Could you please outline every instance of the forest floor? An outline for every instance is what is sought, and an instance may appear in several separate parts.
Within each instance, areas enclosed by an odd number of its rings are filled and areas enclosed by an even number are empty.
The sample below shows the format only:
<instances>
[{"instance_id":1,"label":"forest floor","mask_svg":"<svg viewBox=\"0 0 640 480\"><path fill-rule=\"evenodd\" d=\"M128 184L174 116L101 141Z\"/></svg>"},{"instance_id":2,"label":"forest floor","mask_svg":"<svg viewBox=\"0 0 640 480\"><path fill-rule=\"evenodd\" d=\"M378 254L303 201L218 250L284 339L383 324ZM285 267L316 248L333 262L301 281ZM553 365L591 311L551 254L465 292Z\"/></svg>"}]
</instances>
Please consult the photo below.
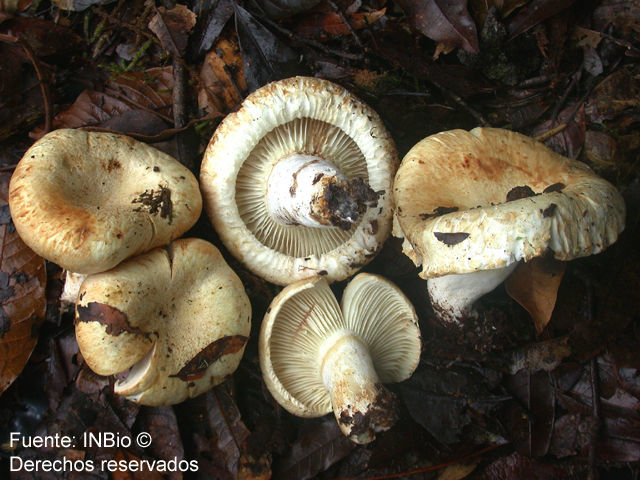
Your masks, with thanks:
<instances>
[{"instance_id":1,"label":"forest floor","mask_svg":"<svg viewBox=\"0 0 640 480\"><path fill-rule=\"evenodd\" d=\"M2 249L0 280L0 476L29 460L185 460L198 462L198 472L119 471L10 471L11 479L104 478L145 480L162 478L273 479L493 479L639 478L640 462L640 85L640 1L601 0L322 0L304 8L279 7L278 0L195 0L177 5L170 1L0 0L0 222ZM399 418L394 427L366 446L345 439L332 416L304 420L290 415L273 400L261 377L257 348L259 324L279 288L255 276L227 253L205 215L187 235L204 238L218 245L244 284L253 308L252 330L242 362L233 376L207 393L172 407L141 407L113 394L114 379L94 375L83 360L75 340L73 314L59 305L63 273L56 265L36 259L15 234L7 203L7 185L14 167L34 140L57 128L87 128L124 133L169 153L197 174L204 150L219 121L253 91L271 81L296 75L314 75L342 85L377 110L396 143L400 159L422 138L440 131L488 126L511 129L539 139L560 154L582 161L618 188L627 203L626 227L616 243L601 254L568 262L558 286L544 270L524 294L508 283L481 299L478 318L458 329L438 322L417 269L402 253L400 240L391 237L365 271L380 274L397 284L413 303L419 317L423 346L420 364L409 380L388 387L400 398ZM10 431L26 438L110 432L123 439L150 432L152 445L79 446L37 448L10 441ZM533 319L527 310L532 298L550 313ZM339 297L346 281L331 286Z\"/></svg>"}]
</instances>

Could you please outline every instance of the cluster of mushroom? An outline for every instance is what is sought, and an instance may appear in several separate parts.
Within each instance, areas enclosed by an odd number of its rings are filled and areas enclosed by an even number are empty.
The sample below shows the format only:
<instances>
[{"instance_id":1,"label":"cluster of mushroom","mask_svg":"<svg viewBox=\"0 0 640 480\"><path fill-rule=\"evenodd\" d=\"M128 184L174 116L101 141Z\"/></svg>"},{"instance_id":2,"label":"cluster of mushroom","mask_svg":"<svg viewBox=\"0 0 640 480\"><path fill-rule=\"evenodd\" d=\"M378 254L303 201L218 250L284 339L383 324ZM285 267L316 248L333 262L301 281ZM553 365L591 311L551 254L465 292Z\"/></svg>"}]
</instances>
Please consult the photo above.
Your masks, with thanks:
<instances>
[{"instance_id":1,"label":"cluster of mushroom","mask_svg":"<svg viewBox=\"0 0 640 480\"><path fill-rule=\"evenodd\" d=\"M409 300L387 280L374 275L359 274L345 287L341 310L328 285L351 276L374 257L392 230L391 188L398 162L394 143L377 114L342 87L318 78L296 77L272 83L247 96L238 110L224 119L209 143L201 168L200 184L209 218L229 251L254 273L271 282L287 286L274 299L262 323L259 346L261 370L270 392L285 409L298 416L313 417L333 411L343 432L359 444L372 441L376 433L390 428L396 418L395 397L381 383L407 379L418 365L421 343L417 317Z\"/></svg>"},{"instance_id":2,"label":"cluster of mushroom","mask_svg":"<svg viewBox=\"0 0 640 480\"><path fill-rule=\"evenodd\" d=\"M64 129L52 132L35 143L25 154L11 178L9 200L13 222L20 236L33 251L75 274L68 278L79 278L73 299L76 304L76 335L81 352L90 368L102 375L121 374L125 378L115 383L115 391L143 404L156 405L172 404L203 392L233 372L239 363L250 329L250 305L241 283L213 245L198 239L177 239L197 221L202 209L202 201L197 181L191 172L170 156L126 136Z\"/></svg>"},{"instance_id":3,"label":"cluster of mushroom","mask_svg":"<svg viewBox=\"0 0 640 480\"><path fill-rule=\"evenodd\" d=\"M371 441L376 433L392 425L391 397L377 382L407 379L415 367L420 351L419 331L409 300L380 277L358 275L345 290L341 313L327 284L348 277L373 257L388 235L393 201L393 234L404 238L403 251L421 268L436 315L451 325L476 314L472 304L503 281L519 262L550 253L560 261L598 253L614 242L624 226L625 205L618 191L582 163L560 156L528 137L502 129L481 128L443 132L422 140L405 156L397 172L394 145L375 112L341 88L323 80L299 77L269 84L250 95L236 112L225 119L213 136L202 164L201 185L209 215L227 248L253 272L271 282L287 286L274 300L263 322L260 337L261 366L267 386L282 406L296 415L315 416L333 410L344 432L357 442ZM387 336L388 354L405 356L408 363L389 376L376 351L378 345L366 331L375 324L379 332L402 331L408 333L403 345ZM382 306L393 296L397 310L392 313ZM392 328L393 318L403 319Z\"/></svg>"},{"instance_id":4,"label":"cluster of mushroom","mask_svg":"<svg viewBox=\"0 0 640 480\"><path fill-rule=\"evenodd\" d=\"M224 118L210 141L201 166L200 187L191 173L170 157L127 137L67 130L52 132L34 145L19 164L10 184L10 207L18 233L33 250L70 271L85 275L76 304L76 333L82 353L90 367L104 376L127 371L127 376L115 384L115 391L143 404L175 404L220 382L237 368L250 331L251 308L241 283L213 245L198 239L175 240L196 222L203 204L226 249L255 274L284 288L273 300L262 323L259 341L260 363L266 385L276 400L292 414L309 417L333 412L343 432L358 444L373 441L376 433L390 428L395 419L395 396L381 384L408 379L419 362L421 342L417 316L411 303L395 285L377 275L357 274L346 287L339 306L328 284L349 278L374 257L391 232L404 239L403 250L422 270L436 315L454 325L475 314L473 303L504 280L519 262L550 253L561 261L600 252L614 242L624 226L625 204L616 189L579 162L558 155L528 137L501 129L481 128L443 132L424 139L411 149L399 166L394 144L376 112L341 87L323 79L296 77L268 84L247 97L237 111Z\"/></svg>"}]
</instances>

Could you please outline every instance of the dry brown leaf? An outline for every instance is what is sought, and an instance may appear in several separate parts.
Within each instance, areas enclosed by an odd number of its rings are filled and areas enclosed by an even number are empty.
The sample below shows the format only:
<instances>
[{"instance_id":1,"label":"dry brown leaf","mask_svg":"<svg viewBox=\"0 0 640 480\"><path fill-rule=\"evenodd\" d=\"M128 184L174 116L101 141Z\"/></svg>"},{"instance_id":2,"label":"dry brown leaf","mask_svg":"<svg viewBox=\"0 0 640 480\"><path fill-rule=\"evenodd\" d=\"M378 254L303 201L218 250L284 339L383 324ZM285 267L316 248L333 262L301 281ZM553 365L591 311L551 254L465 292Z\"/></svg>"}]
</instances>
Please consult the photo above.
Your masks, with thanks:
<instances>
[{"instance_id":1,"label":"dry brown leaf","mask_svg":"<svg viewBox=\"0 0 640 480\"><path fill-rule=\"evenodd\" d=\"M242 95L247 89L243 68L243 64L239 46L235 37L231 38L221 38L216 42L211 50L206 56L200 72L200 87L198 97L199 107L209 113L221 112L226 113L233 109L242 99Z\"/></svg>"},{"instance_id":2,"label":"dry brown leaf","mask_svg":"<svg viewBox=\"0 0 640 480\"><path fill-rule=\"evenodd\" d=\"M350 34L350 31L343 21L341 16L338 13L330 12L325 14L322 22L324 30L328 33L334 35L346 35ZM355 30L359 30L378 21L386 12L386 8L371 12L354 14L348 18L351 27Z\"/></svg>"},{"instance_id":3,"label":"dry brown leaf","mask_svg":"<svg viewBox=\"0 0 640 480\"><path fill-rule=\"evenodd\" d=\"M164 7L159 7L156 13L149 22L148 27L159 39L164 49L177 56L182 56L186 48L190 30L196 25L196 14L190 10L184 5L179 4L167 11Z\"/></svg>"},{"instance_id":4,"label":"dry brown leaf","mask_svg":"<svg viewBox=\"0 0 640 480\"><path fill-rule=\"evenodd\" d=\"M17 234L9 216L8 197L9 175L5 174L0 177L0 247L2 253L0 257L0 395L6 390L22 371L37 342L37 329L45 317L46 305L45 289L46 281L45 261L27 247Z\"/></svg>"},{"instance_id":5,"label":"dry brown leaf","mask_svg":"<svg viewBox=\"0 0 640 480\"><path fill-rule=\"evenodd\" d=\"M558 290L567 264L549 257L540 257L519 265L506 281L506 290L509 295L530 313L538 333L542 332L550 320L556 302Z\"/></svg>"},{"instance_id":6,"label":"dry brown leaf","mask_svg":"<svg viewBox=\"0 0 640 480\"><path fill-rule=\"evenodd\" d=\"M139 72L124 73L108 80L105 84L105 92L100 92L88 89L82 92L71 106L54 117L53 122L53 129L68 128L75 128L100 125L131 110L147 110L173 124L173 120L170 116L172 103L173 76L170 67L163 68L154 68ZM39 138L45 133L41 127L34 130L30 135L34 138Z\"/></svg>"}]
</instances>

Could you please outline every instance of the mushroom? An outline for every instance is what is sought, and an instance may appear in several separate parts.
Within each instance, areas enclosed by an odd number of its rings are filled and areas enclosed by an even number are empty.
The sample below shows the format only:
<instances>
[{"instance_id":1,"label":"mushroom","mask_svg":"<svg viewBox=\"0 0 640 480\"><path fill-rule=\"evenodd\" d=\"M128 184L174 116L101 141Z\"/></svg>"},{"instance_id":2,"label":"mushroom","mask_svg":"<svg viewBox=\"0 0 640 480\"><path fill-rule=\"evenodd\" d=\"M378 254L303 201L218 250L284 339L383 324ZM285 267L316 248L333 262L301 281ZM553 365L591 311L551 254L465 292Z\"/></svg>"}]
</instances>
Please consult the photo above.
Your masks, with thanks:
<instances>
[{"instance_id":1,"label":"mushroom","mask_svg":"<svg viewBox=\"0 0 640 480\"><path fill-rule=\"evenodd\" d=\"M404 237L403 250L422 271L436 315L447 323L460 323L465 317L477 315L472 303L501 283L519 263L547 254L564 261L601 252L615 241L624 227L625 207L623 199L614 186L596 175L585 164L559 155L533 139L507 130L491 128L476 128L470 131L456 130L438 133L421 140L405 156L395 178L394 197L397 209L394 218L394 235Z\"/></svg>"},{"instance_id":2,"label":"mushroom","mask_svg":"<svg viewBox=\"0 0 640 480\"><path fill-rule=\"evenodd\" d=\"M333 411L341 430L355 442L366 443L374 440L376 432L388 430L396 419L395 396L381 384L391 382L398 382L409 378L419 363L421 343L417 316L411 303L397 287L380 276L362 273L356 276L345 288L340 308L325 278L318 276L298 281L284 288L273 300L263 321L259 341L260 365L266 385L279 404L292 414L303 417L317 417Z\"/></svg>"},{"instance_id":3,"label":"mushroom","mask_svg":"<svg viewBox=\"0 0 640 480\"><path fill-rule=\"evenodd\" d=\"M17 166L10 183L9 202L13 221L20 236L29 247L41 256L74 273L90 274L108 270L127 258L167 243L180 236L196 222L201 212L202 202L197 181L191 172L170 156L145 144L122 135L90 132L80 130L62 129L49 133L29 148Z\"/></svg>"},{"instance_id":4,"label":"mushroom","mask_svg":"<svg viewBox=\"0 0 640 480\"><path fill-rule=\"evenodd\" d=\"M329 281L344 279L368 262L377 252L391 231L390 189L397 162L397 156L393 142L376 113L340 86L318 78L296 77L271 83L257 90L245 99L238 111L227 116L213 135L204 156L200 177L205 206L211 220L228 250L255 273L271 282L283 285L318 274L325 275Z\"/></svg>"},{"instance_id":5,"label":"mushroom","mask_svg":"<svg viewBox=\"0 0 640 480\"><path fill-rule=\"evenodd\" d=\"M241 359L250 332L251 306L240 280L226 263L216 247L202 239L179 239L166 246L127 260L111 270L88 276L82 285L76 306L76 336L80 350L89 367L100 375L120 374L114 388L115 392L143 405L171 405L197 395L222 382L235 371Z\"/></svg>"}]
</instances>

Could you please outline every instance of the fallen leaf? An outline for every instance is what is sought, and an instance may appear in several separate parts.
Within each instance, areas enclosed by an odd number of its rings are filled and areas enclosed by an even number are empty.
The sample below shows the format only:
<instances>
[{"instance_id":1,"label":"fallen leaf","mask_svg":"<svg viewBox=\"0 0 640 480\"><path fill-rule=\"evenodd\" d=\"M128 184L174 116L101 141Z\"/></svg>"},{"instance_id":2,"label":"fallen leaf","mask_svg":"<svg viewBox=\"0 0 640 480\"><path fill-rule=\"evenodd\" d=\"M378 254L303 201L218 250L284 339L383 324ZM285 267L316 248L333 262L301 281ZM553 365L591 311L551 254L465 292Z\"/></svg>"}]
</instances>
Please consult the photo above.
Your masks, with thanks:
<instances>
[{"instance_id":1,"label":"fallen leaf","mask_svg":"<svg viewBox=\"0 0 640 480\"><path fill-rule=\"evenodd\" d=\"M621 35L631 40L635 41L640 33L640 2L637 0L628 1L614 0L604 0L593 10L593 18L594 28L598 30L604 30L610 26L612 26L616 35Z\"/></svg>"},{"instance_id":2,"label":"fallen leaf","mask_svg":"<svg viewBox=\"0 0 640 480\"><path fill-rule=\"evenodd\" d=\"M494 371L489 369L463 368L459 366L438 367L426 365L420 365L409 380L399 383L397 387L412 418L430 433L433 437L446 444L451 444L460 440L463 430L472 423L479 413L487 413L510 397L492 394L491 391L502 377Z\"/></svg>"},{"instance_id":3,"label":"fallen leaf","mask_svg":"<svg viewBox=\"0 0 640 480\"><path fill-rule=\"evenodd\" d=\"M236 28L243 57L244 72L249 91L253 91L269 82L293 76L308 74L307 68L300 63L300 54L281 41L268 29L263 25L250 13L238 4L234 2Z\"/></svg>"},{"instance_id":4,"label":"fallen leaf","mask_svg":"<svg viewBox=\"0 0 640 480\"><path fill-rule=\"evenodd\" d=\"M52 121L54 129L93 126L109 126L123 133L138 133L154 135L162 125L173 124L173 120L170 116L172 101L173 78L170 67L164 68L154 68L139 72L124 73L108 80L104 85L105 91L101 92L90 89L83 91L71 106L57 114ZM29 134L34 138L40 138L44 133L43 127L38 127ZM138 110L138 114L126 114ZM157 117L154 122L149 116Z\"/></svg>"},{"instance_id":5,"label":"fallen leaf","mask_svg":"<svg viewBox=\"0 0 640 480\"><path fill-rule=\"evenodd\" d=\"M621 115L628 109L638 108L640 105L640 79L625 68L620 68L606 78L595 87L585 105L585 113L588 119L594 123L601 123L607 120L611 120Z\"/></svg>"},{"instance_id":6,"label":"fallen leaf","mask_svg":"<svg viewBox=\"0 0 640 480\"><path fill-rule=\"evenodd\" d=\"M293 480L304 480L312 477L326 470L332 465L346 456L356 447L341 431L333 415L329 415L320 420L306 423L304 430L291 447L287 455L280 459L275 467L274 478Z\"/></svg>"},{"instance_id":7,"label":"fallen leaf","mask_svg":"<svg viewBox=\"0 0 640 480\"><path fill-rule=\"evenodd\" d=\"M161 407L142 407L138 415L137 422L141 431L149 434L154 441L150 445L145 452L156 458L168 461L175 458L179 461L183 460L185 456L177 419L172 407L165 406ZM169 472L165 474L171 480L181 480L183 476L181 472Z\"/></svg>"},{"instance_id":8,"label":"fallen leaf","mask_svg":"<svg viewBox=\"0 0 640 480\"><path fill-rule=\"evenodd\" d=\"M190 381L202 378L209 366L216 362L222 356L235 353L241 350L246 344L248 338L241 335L234 335L220 338L211 343L189 361L177 374L169 376L179 378L185 381ZM78 310L82 307L78 306Z\"/></svg>"},{"instance_id":9,"label":"fallen leaf","mask_svg":"<svg viewBox=\"0 0 640 480\"><path fill-rule=\"evenodd\" d=\"M573 29L571 36L571 39L576 42L576 46L580 47L589 46L596 49L602 40L602 36L601 32L589 29L576 25Z\"/></svg>"},{"instance_id":10,"label":"fallen leaf","mask_svg":"<svg viewBox=\"0 0 640 480\"><path fill-rule=\"evenodd\" d=\"M524 308L530 313L538 333L542 332L550 320L556 302L558 290L566 267L565 263L546 257L539 257L525 263L521 263L507 279L505 284L507 293Z\"/></svg>"},{"instance_id":11,"label":"fallen leaf","mask_svg":"<svg viewBox=\"0 0 640 480\"><path fill-rule=\"evenodd\" d=\"M197 21L194 30L191 35L189 45L189 52L192 59L198 59L207 52L209 52L226 24L233 14L233 0L207 0L198 2L196 8Z\"/></svg>"},{"instance_id":12,"label":"fallen leaf","mask_svg":"<svg viewBox=\"0 0 640 480\"><path fill-rule=\"evenodd\" d=\"M467 0L398 0L398 4L405 12L414 28L433 40L440 43L453 45L471 53L479 53L479 47L476 26L467 9Z\"/></svg>"},{"instance_id":13,"label":"fallen leaf","mask_svg":"<svg viewBox=\"0 0 640 480\"><path fill-rule=\"evenodd\" d=\"M529 456L542 456L546 455L550 447L556 413L556 392L549 373L544 371L533 374L523 371L506 379L506 389L519 401L508 403L507 408L507 429L511 432L512 440L517 451L522 454Z\"/></svg>"},{"instance_id":14,"label":"fallen leaf","mask_svg":"<svg viewBox=\"0 0 640 480\"><path fill-rule=\"evenodd\" d=\"M9 215L8 196L9 174L3 174L0 178L0 209L3 213L0 227L0 395L6 390L22 371L38 340L38 327L45 319L46 301L45 293L46 273L44 260L27 247L16 232Z\"/></svg>"},{"instance_id":15,"label":"fallen leaf","mask_svg":"<svg viewBox=\"0 0 640 480\"><path fill-rule=\"evenodd\" d=\"M244 74L243 64L237 38L220 38L215 44L213 49L207 53L201 67L199 76L200 80L198 99L199 108L203 109L208 113L222 112L227 113L236 107L241 101L247 86Z\"/></svg>"},{"instance_id":16,"label":"fallen leaf","mask_svg":"<svg viewBox=\"0 0 640 480\"><path fill-rule=\"evenodd\" d=\"M196 25L196 15L184 5L178 4L173 8L168 10L161 6L149 22L148 27L158 38L163 48L175 56L181 57L186 49L190 30Z\"/></svg>"},{"instance_id":17,"label":"fallen leaf","mask_svg":"<svg viewBox=\"0 0 640 480\"><path fill-rule=\"evenodd\" d=\"M508 22L507 26L509 34L509 38L512 39L524 33L545 20L557 14L571 6L576 0L532 0L524 7Z\"/></svg>"},{"instance_id":18,"label":"fallen leaf","mask_svg":"<svg viewBox=\"0 0 640 480\"><path fill-rule=\"evenodd\" d=\"M322 13L305 15L296 25L295 30L298 35L309 38L318 37L325 40L326 34L338 36L346 35L350 35L351 31L348 26L344 23L342 16L335 12ZM376 22L386 14L386 8L364 13L356 13L346 18L350 27L354 30L360 30Z\"/></svg>"}]
</instances>

